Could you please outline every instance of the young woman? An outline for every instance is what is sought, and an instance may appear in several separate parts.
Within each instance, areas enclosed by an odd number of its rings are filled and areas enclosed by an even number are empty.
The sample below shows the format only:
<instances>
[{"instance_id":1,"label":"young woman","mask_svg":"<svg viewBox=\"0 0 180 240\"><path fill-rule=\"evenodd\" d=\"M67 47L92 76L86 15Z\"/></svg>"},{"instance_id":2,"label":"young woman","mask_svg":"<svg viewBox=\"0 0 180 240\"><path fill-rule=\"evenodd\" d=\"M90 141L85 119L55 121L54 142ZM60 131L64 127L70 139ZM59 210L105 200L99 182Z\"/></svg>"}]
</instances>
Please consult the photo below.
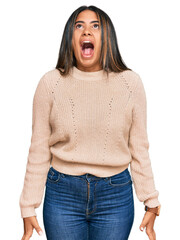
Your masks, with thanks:
<instances>
[{"instance_id":1,"label":"young woman","mask_svg":"<svg viewBox=\"0 0 180 240\"><path fill-rule=\"evenodd\" d=\"M158 198L159 193L155 188L154 180L148 150L149 146L146 127L146 97L144 88L141 78L137 73L126 66L122 59L119 51L114 27L108 15L100 9L94 6L82 6L73 12L66 24L61 44L56 68L45 73L40 80L34 95L33 106L32 136L23 188L20 199L20 207L24 225L24 234L21 240L28 240L32 235L34 227L39 234L43 233L36 218L35 208L39 207L41 203L45 186L46 186L43 210L43 218L46 235L48 240L84 240L88 239L95 240L110 240L114 239L123 240L128 239L134 220L134 202L132 185L134 185L138 199L146 205L145 214L140 226L145 228L149 239L155 240L156 236L153 228L156 216L159 215L160 205ZM130 164L131 175L127 168Z\"/></svg>"}]
</instances>

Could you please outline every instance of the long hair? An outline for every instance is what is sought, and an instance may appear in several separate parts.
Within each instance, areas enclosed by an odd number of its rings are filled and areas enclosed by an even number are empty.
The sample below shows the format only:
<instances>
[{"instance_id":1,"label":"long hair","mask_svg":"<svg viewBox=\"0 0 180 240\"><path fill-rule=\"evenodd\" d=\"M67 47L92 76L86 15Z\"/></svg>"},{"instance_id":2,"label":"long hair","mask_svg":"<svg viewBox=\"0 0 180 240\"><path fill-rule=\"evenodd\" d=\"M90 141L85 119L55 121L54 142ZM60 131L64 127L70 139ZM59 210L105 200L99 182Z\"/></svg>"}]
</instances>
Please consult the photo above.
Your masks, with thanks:
<instances>
[{"instance_id":1,"label":"long hair","mask_svg":"<svg viewBox=\"0 0 180 240\"><path fill-rule=\"evenodd\" d=\"M77 17L79 13L85 10L90 10L96 13L100 23L101 29L101 45L100 60L100 64L103 70L107 72L107 75L110 71L117 72L121 72L125 70L133 70L126 66L120 54L118 46L116 34L115 29L111 20L107 14L103 11L95 6L92 5L88 6L83 5L74 11L69 18L65 26L60 47L58 59L57 64L55 68L59 70L60 74L64 76L68 75L69 71L73 66L77 66L72 46L72 40L75 22Z\"/></svg>"}]
</instances>

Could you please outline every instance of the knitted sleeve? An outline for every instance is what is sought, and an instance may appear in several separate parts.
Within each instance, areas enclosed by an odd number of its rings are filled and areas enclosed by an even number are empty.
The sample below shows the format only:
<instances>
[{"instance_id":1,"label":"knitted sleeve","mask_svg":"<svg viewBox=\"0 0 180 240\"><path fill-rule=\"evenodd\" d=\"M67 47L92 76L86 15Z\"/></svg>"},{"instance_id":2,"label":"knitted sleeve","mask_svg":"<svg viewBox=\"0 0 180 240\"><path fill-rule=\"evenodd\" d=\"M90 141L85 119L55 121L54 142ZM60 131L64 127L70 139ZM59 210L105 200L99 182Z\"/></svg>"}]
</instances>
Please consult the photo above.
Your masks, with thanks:
<instances>
[{"instance_id":1,"label":"knitted sleeve","mask_svg":"<svg viewBox=\"0 0 180 240\"><path fill-rule=\"evenodd\" d=\"M19 203L21 212L21 217L23 218L25 217L36 216L35 208L39 207L41 203L44 191L45 184L47 175L50 165L51 155L48 142L50 137L51 129L49 122L50 106L50 95L47 90L46 83L46 73L41 78L36 88L35 93L33 99L32 126L32 131L31 142L28 155L26 167L26 171L24 179L24 183L22 191L19 199Z\"/></svg>"},{"instance_id":2,"label":"knitted sleeve","mask_svg":"<svg viewBox=\"0 0 180 240\"><path fill-rule=\"evenodd\" d=\"M130 168L132 179L134 183L135 192L140 202L142 202L149 207L155 207L159 205L158 197L159 193L155 187L154 178L152 170L151 163L148 150L149 150L149 144L147 130L147 106L146 95L143 83L138 73L136 76L137 83L136 81L136 88L134 92L133 112L132 123L130 130L129 137L129 148L131 153L132 159L130 163Z\"/></svg>"}]
</instances>

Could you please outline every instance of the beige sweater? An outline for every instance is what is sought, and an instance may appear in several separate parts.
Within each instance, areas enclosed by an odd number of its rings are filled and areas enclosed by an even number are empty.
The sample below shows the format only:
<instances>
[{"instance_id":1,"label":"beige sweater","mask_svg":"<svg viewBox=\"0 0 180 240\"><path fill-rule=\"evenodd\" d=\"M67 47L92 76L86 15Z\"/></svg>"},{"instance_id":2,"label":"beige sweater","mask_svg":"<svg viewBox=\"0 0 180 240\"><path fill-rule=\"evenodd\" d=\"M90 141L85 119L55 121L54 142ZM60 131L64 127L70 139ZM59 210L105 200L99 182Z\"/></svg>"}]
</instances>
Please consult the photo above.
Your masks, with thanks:
<instances>
[{"instance_id":1,"label":"beige sweater","mask_svg":"<svg viewBox=\"0 0 180 240\"><path fill-rule=\"evenodd\" d=\"M44 74L39 81L34 95L33 102L32 135L27 162L23 188L19 201L22 218L32 216L36 216L35 208L39 207L42 201L48 171L51 165L57 170L63 173L74 175L81 175L86 173L90 173L99 177L111 176L125 170L130 165L130 170L135 189L136 194L139 200L151 208L160 205L158 198L159 193L155 188L154 179L148 150L149 146L147 132L147 109L146 96L143 84L139 74L133 71L127 70L122 73L117 73L111 72L108 78L103 70L92 72L85 72L80 70L74 66L71 70L70 75L66 77L62 77L57 69L51 70Z\"/></svg>"}]
</instances>

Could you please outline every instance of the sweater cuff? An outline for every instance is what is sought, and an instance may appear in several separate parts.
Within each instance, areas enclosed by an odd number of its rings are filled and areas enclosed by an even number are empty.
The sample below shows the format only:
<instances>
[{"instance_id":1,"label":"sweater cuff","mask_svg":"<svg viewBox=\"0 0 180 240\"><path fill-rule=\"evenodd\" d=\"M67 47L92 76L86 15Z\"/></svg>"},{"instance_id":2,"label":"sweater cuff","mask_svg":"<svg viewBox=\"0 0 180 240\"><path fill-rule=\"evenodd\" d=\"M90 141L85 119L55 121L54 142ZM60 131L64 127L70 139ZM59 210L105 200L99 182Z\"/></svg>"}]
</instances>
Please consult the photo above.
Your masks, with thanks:
<instances>
[{"instance_id":1,"label":"sweater cuff","mask_svg":"<svg viewBox=\"0 0 180 240\"><path fill-rule=\"evenodd\" d=\"M148 208L153 208L158 206L161 205L158 199L159 198L154 198L152 199L148 199L144 201L144 205L150 207Z\"/></svg>"},{"instance_id":2,"label":"sweater cuff","mask_svg":"<svg viewBox=\"0 0 180 240\"><path fill-rule=\"evenodd\" d=\"M23 208L24 207L20 208L21 212L21 216L22 218L34 216L38 216L37 215L35 211L34 207L27 207Z\"/></svg>"}]
</instances>

